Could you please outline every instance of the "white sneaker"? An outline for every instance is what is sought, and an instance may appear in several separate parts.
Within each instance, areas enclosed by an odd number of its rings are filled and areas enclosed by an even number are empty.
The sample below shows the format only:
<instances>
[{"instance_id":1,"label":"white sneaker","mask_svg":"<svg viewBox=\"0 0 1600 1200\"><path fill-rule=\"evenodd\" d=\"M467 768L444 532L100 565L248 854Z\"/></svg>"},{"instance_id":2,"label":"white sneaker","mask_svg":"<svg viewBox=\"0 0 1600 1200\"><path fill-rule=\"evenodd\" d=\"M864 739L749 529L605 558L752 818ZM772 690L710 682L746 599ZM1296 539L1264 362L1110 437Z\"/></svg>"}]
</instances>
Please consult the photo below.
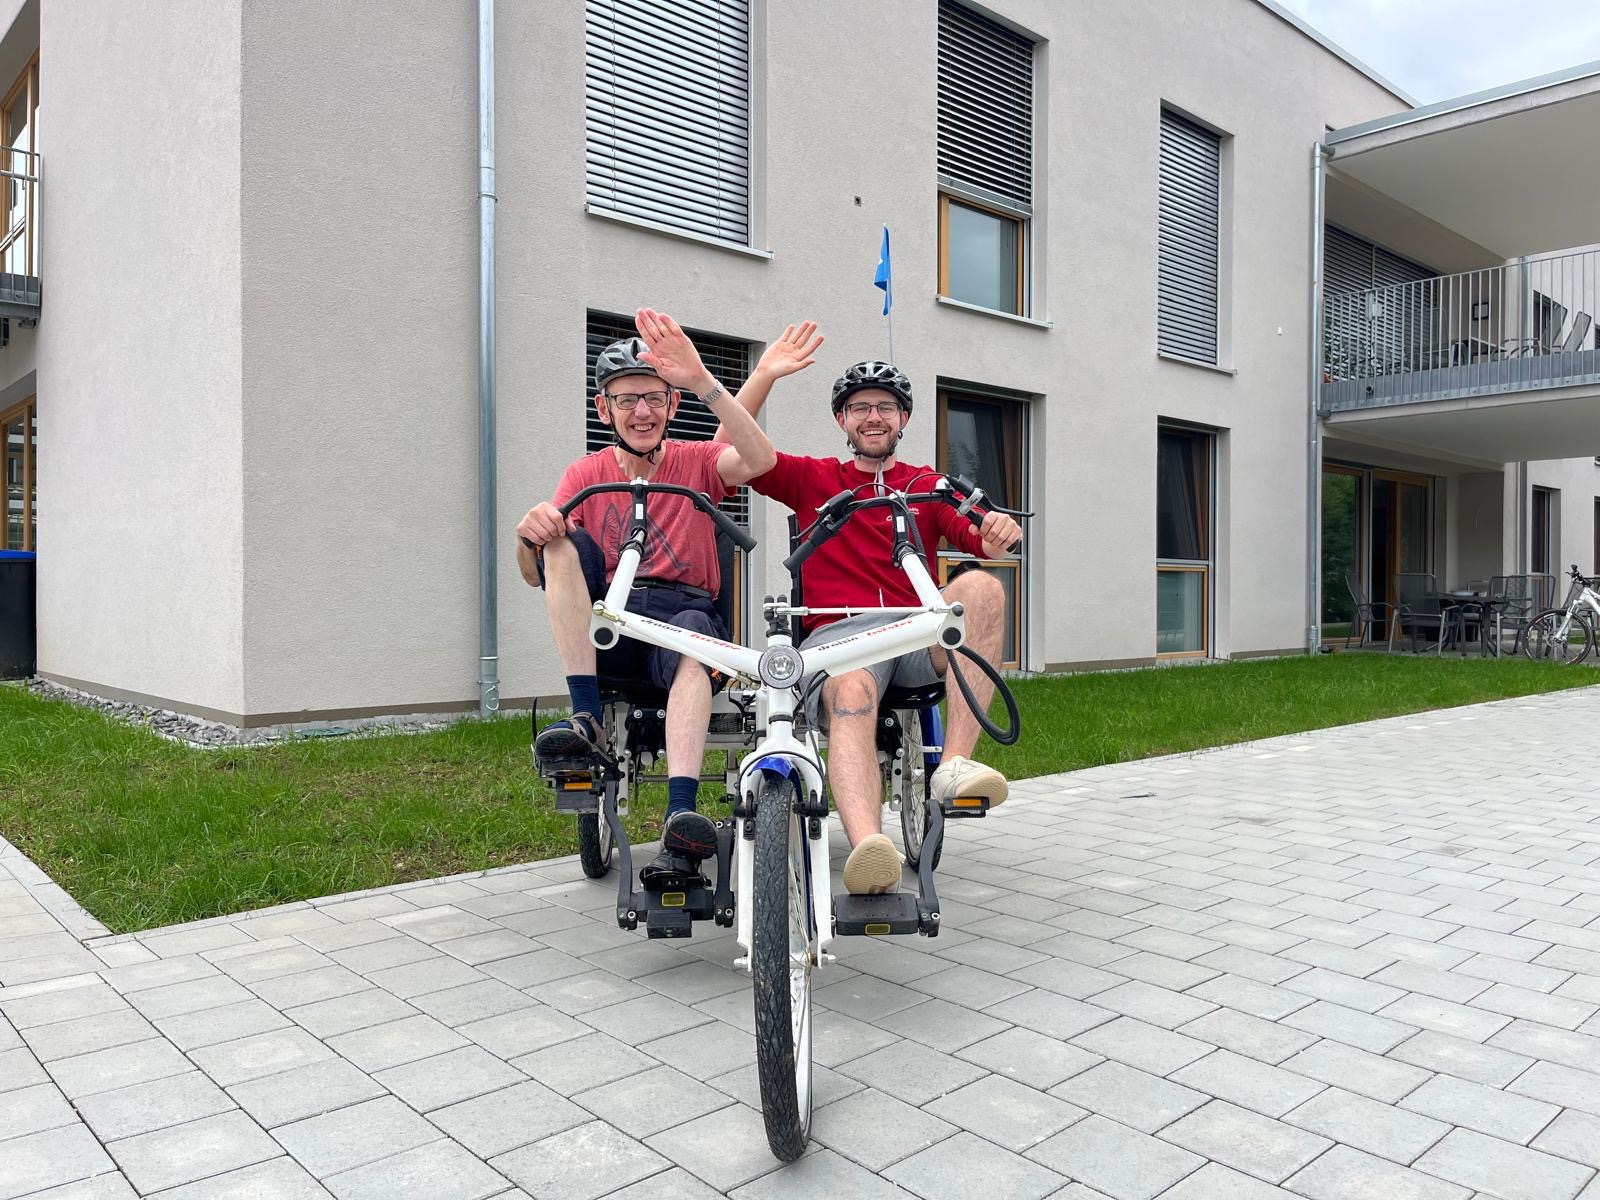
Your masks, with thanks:
<instances>
[{"instance_id":1,"label":"white sneaker","mask_svg":"<svg viewBox=\"0 0 1600 1200\"><path fill-rule=\"evenodd\" d=\"M992 809L1004 802L1008 794L1008 782L1000 772L976 761L960 756L952 756L939 764L930 781L933 799L944 807L977 807L972 804L962 804L961 801L976 798L987 800L987 808Z\"/></svg>"},{"instance_id":2,"label":"white sneaker","mask_svg":"<svg viewBox=\"0 0 1600 1200\"><path fill-rule=\"evenodd\" d=\"M875 833L863 838L852 850L844 866L843 881L847 892L853 895L881 894L899 891L901 879L901 865L899 853L891 839L882 833Z\"/></svg>"}]
</instances>

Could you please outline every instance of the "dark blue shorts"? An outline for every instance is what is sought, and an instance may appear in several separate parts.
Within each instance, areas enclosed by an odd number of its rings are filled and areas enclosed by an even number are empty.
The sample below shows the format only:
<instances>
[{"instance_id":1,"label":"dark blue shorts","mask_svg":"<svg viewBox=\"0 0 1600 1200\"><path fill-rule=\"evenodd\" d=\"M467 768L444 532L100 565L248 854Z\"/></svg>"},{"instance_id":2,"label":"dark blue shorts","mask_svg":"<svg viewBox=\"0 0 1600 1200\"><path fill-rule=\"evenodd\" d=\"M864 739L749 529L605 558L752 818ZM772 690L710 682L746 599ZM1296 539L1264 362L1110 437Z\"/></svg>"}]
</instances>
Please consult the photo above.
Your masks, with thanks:
<instances>
[{"instance_id":1,"label":"dark blue shorts","mask_svg":"<svg viewBox=\"0 0 1600 1200\"><path fill-rule=\"evenodd\" d=\"M713 599L661 584L654 583L632 589L625 609L693 632L725 639L729 634L716 612ZM614 647L597 650L597 673L604 681L641 682L666 692L671 689L681 654L623 636ZM591 602L603 598L607 589L604 554L587 530L579 529L567 533L579 557Z\"/></svg>"}]
</instances>

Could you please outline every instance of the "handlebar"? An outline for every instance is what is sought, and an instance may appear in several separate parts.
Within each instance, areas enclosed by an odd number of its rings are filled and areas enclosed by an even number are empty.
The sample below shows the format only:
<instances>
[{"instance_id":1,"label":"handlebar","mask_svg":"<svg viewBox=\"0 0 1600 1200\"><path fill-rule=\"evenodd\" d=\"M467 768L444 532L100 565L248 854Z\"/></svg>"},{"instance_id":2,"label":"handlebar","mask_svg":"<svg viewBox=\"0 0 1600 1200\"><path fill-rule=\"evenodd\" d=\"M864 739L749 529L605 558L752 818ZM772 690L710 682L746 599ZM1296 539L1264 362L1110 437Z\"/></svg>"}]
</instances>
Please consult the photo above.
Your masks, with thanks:
<instances>
[{"instance_id":1,"label":"handlebar","mask_svg":"<svg viewBox=\"0 0 1600 1200\"><path fill-rule=\"evenodd\" d=\"M742 550L749 552L755 548L756 540L713 504L705 494L681 485L634 480L629 482L602 483L588 486L580 490L558 509L564 519L585 500L594 495L615 492L628 492L635 496L635 525L641 528L649 494L678 495L687 498ZM534 544L525 537L521 541L532 549Z\"/></svg>"},{"instance_id":2,"label":"handlebar","mask_svg":"<svg viewBox=\"0 0 1600 1200\"><path fill-rule=\"evenodd\" d=\"M1012 517L1025 519L1034 515L1028 512L1008 509L987 501L982 490L965 477L940 475L932 491L924 493L899 493L856 500L853 490L842 491L818 508L818 516L800 545L783 563L792 575L814 551L840 531L846 521L857 513L873 507L896 507L906 511L912 503L942 503L950 505L976 528L980 528L987 514L975 506L985 504L988 511L996 511ZM1017 553L1023 545L1020 538L1006 548L1008 553Z\"/></svg>"}]
</instances>

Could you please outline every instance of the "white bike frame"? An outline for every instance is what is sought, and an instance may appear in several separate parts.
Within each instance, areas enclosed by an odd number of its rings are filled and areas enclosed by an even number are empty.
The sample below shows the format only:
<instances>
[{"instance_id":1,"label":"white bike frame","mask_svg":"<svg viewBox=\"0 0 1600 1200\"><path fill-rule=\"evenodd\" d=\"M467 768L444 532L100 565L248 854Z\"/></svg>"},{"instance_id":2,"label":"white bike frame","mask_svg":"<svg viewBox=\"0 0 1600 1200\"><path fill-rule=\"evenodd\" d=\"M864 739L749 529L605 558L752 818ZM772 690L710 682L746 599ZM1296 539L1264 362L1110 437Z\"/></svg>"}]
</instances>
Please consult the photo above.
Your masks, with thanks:
<instances>
[{"instance_id":1,"label":"white bike frame","mask_svg":"<svg viewBox=\"0 0 1600 1200\"><path fill-rule=\"evenodd\" d=\"M1600 631L1600 597L1593 586L1586 581L1579 586L1577 595L1569 599L1563 610L1564 616L1555 634L1559 638L1565 641L1570 631L1574 614L1581 608L1586 606L1594 612L1596 629Z\"/></svg>"},{"instance_id":2,"label":"white bike frame","mask_svg":"<svg viewBox=\"0 0 1600 1200\"><path fill-rule=\"evenodd\" d=\"M686 655L756 689L756 747L744 757L739 776L739 796L747 801L754 796L758 776L775 757L798 775L804 797L822 797L824 784L818 735L809 730L802 741L793 733L799 688L768 685L759 674L763 652L625 610L642 554L637 543L625 541L615 573L604 598L593 605L589 640L600 649L612 647L617 636L627 636ZM947 604L919 554L905 553L900 562L923 606L915 609L820 610L770 602L763 613L770 621L820 612L855 611L901 613L903 619L800 653L805 667L795 683L819 671L831 676L863 668L915 650L939 645L952 650L965 642L964 619L959 605ZM733 864L737 943L745 953L734 964L751 970L753 863L745 828L750 818L735 816ZM811 891L818 964L832 937L832 896L826 820L817 822L817 835L808 835ZM770 634L767 648L793 645L788 632Z\"/></svg>"}]
</instances>

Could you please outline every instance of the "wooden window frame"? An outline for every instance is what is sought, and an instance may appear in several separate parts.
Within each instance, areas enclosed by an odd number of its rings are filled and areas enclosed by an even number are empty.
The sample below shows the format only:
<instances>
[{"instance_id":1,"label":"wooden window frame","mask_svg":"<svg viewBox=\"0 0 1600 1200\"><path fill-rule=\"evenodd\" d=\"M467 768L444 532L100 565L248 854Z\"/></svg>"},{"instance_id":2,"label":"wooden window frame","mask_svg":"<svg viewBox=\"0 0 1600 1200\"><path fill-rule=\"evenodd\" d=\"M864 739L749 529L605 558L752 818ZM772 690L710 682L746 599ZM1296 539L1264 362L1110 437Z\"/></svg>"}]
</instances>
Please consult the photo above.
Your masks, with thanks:
<instances>
[{"instance_id":1,"label":"wooden window frame","mask_svg":"<svg viewBox=\"0 0 1600 1200\"><path fill-rule=\"evenodd\" d=\"M23 438L22 461L23 470L22 551L36 551L34 532L34 491L36 476L36 454L37 397L35 393L0 414L0 439L5 437L4 429L20 418L23 424ZM9 522L9 498L7 496L5 518ZM7 445L0 444L0 454L9 450Z\"/></svg>"},{"instance_id":2,"label":"wooden window frame","mask_svg":"<svg viewBox=\"0 0 1600 1200\"><path fill-rule=\"evenodd\" d=\"M1017 228L1015 307L1009 315L1027 317L1025 301L1027 290L1026 267L1026 247L1029 219L1003 209L964 197L941 191L938 195L938 293L941 297L961 303L969 303L951 295L949 286L950 208L951 203L1013 223Z\"/></svg>"},{"instance_id":3,"label":"wooden window frame","mask_svg":"<svg viewBox=\"0 0 1600 1200\"><path fill-rule=\"evenodd\" d=\"M28 134L26 150L31 156L38 153L37 113L39 102L39 55L37 50L0 103L0 134L9 160L11 148L11 136L8 119L21 94L26 105ZM15 230L9 226L9 202L7 226L0 233L0 264L4 264L5 256L19 238L24 239L24 277L37 276L37 240L34 184L26 184L23 222ZM8 162L7 169L15 170L15 165Z\"/></svg>"},{"instance_id":4,"label":"wooden window frame","mask_svg":"<svg viewBox=\"0 0 1600 1200\"><path fill-rule=\"evenodd\" d=\"M1007 508L1023 509L1027 488L1026 466L1027 400L1021 397L1013 399L962 390L958 387L939 386L936 390L936 465L939 470L948 470L947 450L948 440L947 404L952 400L995 408L1000 414L1002 433L1002 469L1015 493L997 499ZM1012 594L1015 598L1009 617L1016 656L997 664L1003 669L1021 669L1024 650L1026 595L1026 548L1020 557L990 560L958 553L937 553L936 571L941 588L947 583L949 572L961 563L974 562L984 569L1012 570L1014 574Z\"/></svg>"},{"instance_id":5,"label":"wooden window frame","mask_svg":"<svg viewBox=\"0 0 1600 1200\"><path fill-rule=\"evenodd\" d=\"M1202 575L1201 649L1165 652L1158 650L1154 653L1157 661L1210 657L1213 650L1212 612L1215 560L1218 431L1176 421L1158 421L1158 448L1160 433L1167 432L1194 435L1203 439L1205 478L1196 482L1203 491L1197 509L1202 521L1201 534L1205 559L1165 559L1157 556L1155 561L1158 603L1161 573L1170 572L1197 573ZM1159 477L1157 483L1159 507Z\"/></svg>"}]
</instances>

